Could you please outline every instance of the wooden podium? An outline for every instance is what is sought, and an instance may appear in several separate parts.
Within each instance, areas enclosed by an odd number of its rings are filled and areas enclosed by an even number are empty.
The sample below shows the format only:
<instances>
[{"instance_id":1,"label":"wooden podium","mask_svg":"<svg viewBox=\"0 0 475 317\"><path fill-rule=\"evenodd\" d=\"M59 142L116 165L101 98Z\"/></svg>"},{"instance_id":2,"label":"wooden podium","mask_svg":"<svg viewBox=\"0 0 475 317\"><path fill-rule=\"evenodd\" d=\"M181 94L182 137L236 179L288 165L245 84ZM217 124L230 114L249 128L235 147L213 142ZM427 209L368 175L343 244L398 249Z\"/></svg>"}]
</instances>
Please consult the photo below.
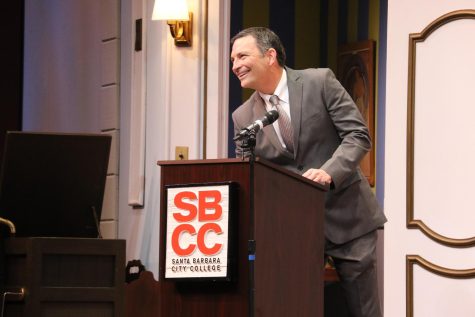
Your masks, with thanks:
<instances>
[{"instance_id":1,"label":"wooden podium","mask_svg":"<svg viewBox=\"0 0 475 317\"><path fill-rule=\"evenodd\" d=\"M248 260L250 181L250 162L237 159L224 160L170 161L157 162L161 167L161 184L159 296L159 317L177 317L181 316L194 317L239 317L248 316L249 302L249 264ZM254 165L254 218L256 249L254 311L257 317L286 317L290 316L309 317L323 316L324 235L323 230L324 188L315 183L259 158ZM165 187L170 185L201 184L221 182L230 181L238 183L237 248L237 279L232 282L184 282L165 279L165 266L166 203Z\"/></svg>"},{"instance_id":2,"label":"wooden podium","mask_svg":"<svg viewBox=\"0 0 475 317\"><path fill-rule=\"evenodd\" d=\"M81 317L86 316L117 317L124 316L125 252L125 240L115 240L80 238L8 238L3 241L6 273L4 285L0 285L4 299L3 316L8 317L24 316L65 317ZM23 298L14 295L21 289L25 290Z\"/></svg>"}]
</instances>

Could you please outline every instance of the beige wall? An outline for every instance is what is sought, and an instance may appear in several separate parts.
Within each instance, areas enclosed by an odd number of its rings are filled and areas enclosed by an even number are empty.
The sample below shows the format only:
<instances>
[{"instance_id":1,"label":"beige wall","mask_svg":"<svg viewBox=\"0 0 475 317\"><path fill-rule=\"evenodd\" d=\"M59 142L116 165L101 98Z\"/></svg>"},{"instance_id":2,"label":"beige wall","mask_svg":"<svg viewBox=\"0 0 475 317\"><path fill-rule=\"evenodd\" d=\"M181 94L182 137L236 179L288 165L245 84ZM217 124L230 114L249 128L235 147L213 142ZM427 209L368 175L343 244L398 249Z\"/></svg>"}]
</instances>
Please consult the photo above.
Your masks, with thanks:
<instances>
[{"instance_id":1,"label":"beige wall","mask_svg":"<svg viewBox=\"0 0 475 317\"><path fill-rule=\"evenodd\" d=\"M119 193L119 210L120 214L119 237L127 240L127 259L141 259L148 269L157 275L158 267L160 188L160 171L156 161L174 159L176 146L189 146L189 159L195 159L224 157L227 152L227 90L229 26L227 21L229 16L229 0L209 0L208 37L204 36L206 31L205 18L205 1L189 0L188 5L193 14L193 46L188 48L174 46L167 24L163 21L150 21L154 0L123 0L122 4L121 91L121 160L120 167L121 173ZM133 21L137 18L143 18L144 38L144 55L140 57L132 50L133 36ZM130 185L134 182L143 185L143 206L136 208L130 206ZM138 111L143 111L144 119L142 123L135 121L133 117ZM139 91L144 92L143 107L139 106L141 101L136 98ZM144 67L143 77L136 78L136 72L139 67ZM143 129L143 139L136 135L138 129ZM144 147L137 146L137 142L143 142ZM143 164L143 169L137 168L137 164ZM139 181L142 174L143 182Z\"/></svg>"},{"instance_id":2,"label":"beige wall","mask_svg":"<svg viewBox=\"0 0 475 317\"><path fill-rule=\"evenodd\" d=\"M441 1L423 0L419 1L395 0L388 3L387 69L386 96L385 210L389 221L385 227L385 281L384 298L385 316L404 316L408 308L407 316L474 316L475 280L475 246L464 248L444 245L431 239L420 230L406 228L406 202L409 197L406 173L408 166L406 159L407 142L408 52L409 34L422 32L425 27L438 18L452 11L475 7L475 1ZM473 179L475 175L475 168L471 162L475 152L475 126L472 119L475 115L471 93L475 84L473 75L475 48L475 19L454 21L437 29L422 43L417 44L416 71L414 106L415 111L414 136L414 219L423 220L432 230L449 238L459 239L475 237L475 215L473 211ZM408 261L408 255L421 256L412 261ZM424 264L421 258L434 264Z\"/></svg>"},{"instance_id":3,"label":"beige wall","mask_svg":"<svg viewBox=\"0 0 475 317\"><path fill-rule=\"evenodd\" d=\"M105 238L117 238L119 159L118 155L119 139L119 47L120 43L119 22L119 0L85 0L77 1L47 0L43 1L27 0L25 4L25 36L23 118L23 131L100 133L109 134L113 137L102 212L101 231Z\"/></svg>"}]
</instances>

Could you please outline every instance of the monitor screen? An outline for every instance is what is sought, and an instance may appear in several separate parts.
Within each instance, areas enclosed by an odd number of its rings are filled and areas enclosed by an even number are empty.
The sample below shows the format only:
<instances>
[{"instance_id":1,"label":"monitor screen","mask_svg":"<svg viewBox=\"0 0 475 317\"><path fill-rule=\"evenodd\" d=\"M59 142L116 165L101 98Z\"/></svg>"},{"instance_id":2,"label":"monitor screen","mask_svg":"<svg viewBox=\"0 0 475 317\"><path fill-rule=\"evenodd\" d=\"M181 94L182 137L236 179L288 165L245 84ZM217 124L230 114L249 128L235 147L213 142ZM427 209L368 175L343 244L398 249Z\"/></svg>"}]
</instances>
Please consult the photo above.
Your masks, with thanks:
<instances>
[{"instance_id":1,"label":"monitor screen","mask_svg":"<svg viewBox=\"0 0 475 317\"><path fill-rule=\"evenodd\" d=\"M6 218L16 224L16 237L98 237L100 231L98 225L100 219L112 136L99 134L40 133L24 132L7 132L3 162L0 177L0 217Z\"/></svg>"}]
</instances>

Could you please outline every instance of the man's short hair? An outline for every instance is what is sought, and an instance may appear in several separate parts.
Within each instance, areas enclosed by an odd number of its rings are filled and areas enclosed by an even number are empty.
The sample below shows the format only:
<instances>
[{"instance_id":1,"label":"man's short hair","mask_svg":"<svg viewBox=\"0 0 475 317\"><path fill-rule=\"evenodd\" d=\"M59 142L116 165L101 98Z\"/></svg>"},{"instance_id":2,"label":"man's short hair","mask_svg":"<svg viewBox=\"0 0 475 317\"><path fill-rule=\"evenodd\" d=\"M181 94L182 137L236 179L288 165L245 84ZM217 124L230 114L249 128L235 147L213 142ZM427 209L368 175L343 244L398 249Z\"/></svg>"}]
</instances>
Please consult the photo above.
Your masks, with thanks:
<instances>
[{"instance_id":1,"label":"man's short hair","mask_svg":"<svg viewBox=\"0 0 475 317\"><path fill-rule=\"evenodd\" d=\"M279 37L271 30L265 27L251 27L245 29L241 31L237 34L231 39L231 48L237 39L242 38L247 36L251 36L255 38L257 46L263 55L269 48L274 48L277 53L277 58L278 64L282 67L284 67L286 58L285 49Z\"/></svg>"}]
</instances>

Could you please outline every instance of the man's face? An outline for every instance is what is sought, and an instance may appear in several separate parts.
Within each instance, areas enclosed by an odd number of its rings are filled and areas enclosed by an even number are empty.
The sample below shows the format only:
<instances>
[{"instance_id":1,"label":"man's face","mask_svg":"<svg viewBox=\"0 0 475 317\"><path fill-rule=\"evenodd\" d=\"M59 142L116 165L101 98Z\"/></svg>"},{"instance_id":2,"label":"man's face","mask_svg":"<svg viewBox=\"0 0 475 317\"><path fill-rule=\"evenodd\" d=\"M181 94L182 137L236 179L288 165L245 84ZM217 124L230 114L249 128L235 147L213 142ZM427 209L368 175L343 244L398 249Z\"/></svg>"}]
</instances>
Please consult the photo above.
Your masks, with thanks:
<instances>
[{"instance_id":1,"label":"man's face","mask_svg":"<svg viewBox=\"0 0 475 317\"><path fill-rule=\"evenodd\" d=\"M267 53L263 55L257 46L255 38L249 35L235 40L233 44L231 55L232 68L233 72L239 79L243 88L250 88L258 91L262 91L262 89L266 83L267 79L268 69L270 66L270 61Z\"/></svg>"}]
</instances>

